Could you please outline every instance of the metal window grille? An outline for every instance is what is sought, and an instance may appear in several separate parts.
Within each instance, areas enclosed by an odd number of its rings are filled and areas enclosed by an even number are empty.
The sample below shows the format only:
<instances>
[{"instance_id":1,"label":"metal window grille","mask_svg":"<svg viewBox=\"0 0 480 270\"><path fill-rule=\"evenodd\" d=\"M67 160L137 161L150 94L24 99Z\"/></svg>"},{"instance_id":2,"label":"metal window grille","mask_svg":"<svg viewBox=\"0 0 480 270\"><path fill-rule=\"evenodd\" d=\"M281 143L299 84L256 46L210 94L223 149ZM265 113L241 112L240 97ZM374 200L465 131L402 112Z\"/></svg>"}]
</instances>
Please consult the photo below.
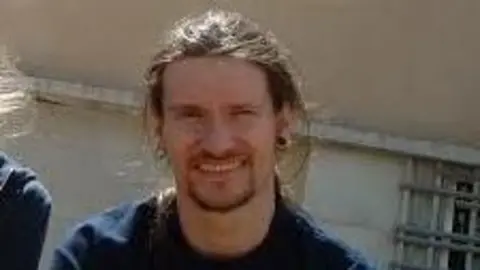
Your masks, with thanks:
<instances>
[{"instance_id":1,"label":"metal window grille","mask_svg":"<svg viewBox=\"0 0 480 270\"><path fill-rule=\"evenodd\" d=\"M398 224L395 229L395 258L390 269L427 270L439 269L460 270L480 270L480 216L478 212L480 208L480 168L466 166L455 164L411 158L407 163L404 180L400 186L401 196L400 213Z\"/></svg>"}]
</instances>

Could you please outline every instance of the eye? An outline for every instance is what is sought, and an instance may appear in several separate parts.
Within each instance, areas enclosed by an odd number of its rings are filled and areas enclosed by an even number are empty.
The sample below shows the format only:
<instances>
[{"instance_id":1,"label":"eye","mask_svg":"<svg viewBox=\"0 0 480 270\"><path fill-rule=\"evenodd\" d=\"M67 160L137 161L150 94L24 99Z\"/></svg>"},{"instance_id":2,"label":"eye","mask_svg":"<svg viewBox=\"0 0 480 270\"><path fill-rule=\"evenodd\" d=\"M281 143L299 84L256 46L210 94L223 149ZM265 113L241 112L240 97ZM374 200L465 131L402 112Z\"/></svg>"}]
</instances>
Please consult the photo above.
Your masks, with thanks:
<instances>
[{"instance_id":1,"label":"eye","mask_svg":"<svg viewBox=\"0 0 480 270\"><path fill-rule=\"evenodd\" d=\"M198 110L192 109L185 109L177 112L177 117L181 119L197 119L202 117L202 112Z\"/></svg>"},{"instance_id":2,"label":"eye","mask_svg":"<svg viewBox=\"0 0 480 270\"><path fill-rule=\"evenodd\" d=\"M256 113L256 111L249 109L239 109L241 110L236 110L231 113L235 116L244 116L255 115Z\"/></svg>"},{"instance_id":3,"label":"eye","mask_svg":"<svg viewBox=\"0 0 480 270\"><path fill-rule=\"evenodd\" d=\"M201 114L199 112L191 111L186 111L188 112L183 112L181 115L182 117L187 118L196 118L201 117Z\"/></svg>"}]
</instances>

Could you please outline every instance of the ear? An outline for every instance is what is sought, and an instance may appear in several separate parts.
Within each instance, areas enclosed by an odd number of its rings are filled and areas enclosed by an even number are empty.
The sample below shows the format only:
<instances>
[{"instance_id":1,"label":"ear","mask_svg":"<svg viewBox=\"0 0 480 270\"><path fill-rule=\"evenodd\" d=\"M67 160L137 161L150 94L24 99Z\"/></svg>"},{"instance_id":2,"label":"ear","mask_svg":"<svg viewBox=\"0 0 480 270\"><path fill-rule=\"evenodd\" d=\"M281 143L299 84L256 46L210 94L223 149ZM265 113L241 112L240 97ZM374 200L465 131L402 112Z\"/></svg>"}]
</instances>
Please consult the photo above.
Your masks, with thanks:
<instances>
[{"instance_id":1,"label":"ear","mask_svg":"<svg viewBox=\"0 0 480 270\"><path fill-rule=\"evenodd\" d=\"M286 139L291 139L295 129L295 125L297 121L297 117L293 109L289 106L284 106L281 111L280 110L277 114L276 125L276 135L284 137Z\"/></svg>"}]
</instances>

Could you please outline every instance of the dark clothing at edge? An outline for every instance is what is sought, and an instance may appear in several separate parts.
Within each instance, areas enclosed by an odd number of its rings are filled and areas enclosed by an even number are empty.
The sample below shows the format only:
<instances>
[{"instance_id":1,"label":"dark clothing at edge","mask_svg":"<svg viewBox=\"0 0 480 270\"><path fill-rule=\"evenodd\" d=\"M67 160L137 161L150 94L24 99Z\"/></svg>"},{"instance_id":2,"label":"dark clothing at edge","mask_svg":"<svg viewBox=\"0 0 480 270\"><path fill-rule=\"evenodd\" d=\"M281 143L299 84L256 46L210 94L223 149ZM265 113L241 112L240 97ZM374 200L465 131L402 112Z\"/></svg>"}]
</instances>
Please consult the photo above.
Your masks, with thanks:
<instances>
[{"instance_id":1,"label":"dark clothing at edge","mask_svg":"<svg viewBox=\"0 0 480 270\"><path fill-rule=\"evenodd\" d=\"M35 173L31 170L22 166L14 161L8 158L4 153L0 152L0 269L5 270L34 270L38 268L51 210L51 198L49 194L42 184L38 181Z\"/></svg>"}]
</instances>

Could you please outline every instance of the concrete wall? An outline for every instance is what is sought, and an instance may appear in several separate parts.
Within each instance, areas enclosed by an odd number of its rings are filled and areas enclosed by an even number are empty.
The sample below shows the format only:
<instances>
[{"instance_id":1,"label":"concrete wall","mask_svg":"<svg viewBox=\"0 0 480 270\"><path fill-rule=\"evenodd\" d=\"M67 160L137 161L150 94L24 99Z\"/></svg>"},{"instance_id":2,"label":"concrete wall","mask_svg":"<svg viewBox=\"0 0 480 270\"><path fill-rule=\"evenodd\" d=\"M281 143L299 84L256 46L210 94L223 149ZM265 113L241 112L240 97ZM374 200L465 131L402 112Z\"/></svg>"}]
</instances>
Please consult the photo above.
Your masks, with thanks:
<instances>
[{"instance_id":1,"label":"concrete wall","mask_svg":"<svg viewBox=\"0 0 480 270\"><path fill-rule=\"evenodd\" d=\"M169 184L160 168L154 167L148 152L142 150L144 143L141 136L138 115L110 108L106 109L99 106L66 106L41 103L38 108L36 126L31 134L8 142L7 152L33 167L39 174L42 180L49 189L54 199L53 215L45 251L42 269L47 269L53 247L64 239L66 230L76 223L91 214L124 201L132 200L146 195L154 189ZM306 174L306 183L298 184L300 197L304 198L305 205L325 228L372 258L384 262L389 261L392 255L391 231L396 217L399 193L398 184L402 176L404 162L402 158L376 151L367 151L331 144L320 144L316 143L309 168Z\"/></svg>"},{"instance_id":2,"label":"concrete wall","mask_svg":"<svg viewBox=\"0 0 480 270\"><path fill-rule=\"evenodd\" d=\"M425 139L450 140L479 146L480 126L476 124L480 109L477 103L480 98L480 63L478 26L480 22L480 2L476 0L425 0L421 1L375 0L261 0L224 1L198 0L158 1L144 0L132 1L120 0L1 0L0 5L0 35L20 57L22 69L32 75L128 90L140 87L142 73L158 38L175 20L189 13L202 10L214 4L240 11L261 22L265 27L270 28L290 47L305 78L306 95L317 107L313 111L318 115L329 117L334 121L357 127Z\"/></svg>"},{"instance_id":3,"label":"concrete wall","mask_svg":"<svg viewBox=\"0 0 480 270\"><path fill-rule=\"evenodd\" d=\"M35 130L30 134L8 142L6 151L32 167L38 172L42 181L50 191L54 200L53 214L45 252L44 270L49 260L53 247L63 239L68 228L89 215L107 207L113 206L122 201L129 201L147 194L154 189L169 183L160 177L159 171L154 167L149 154L143 151L143 142L140 136L140 128L136 116L120 112L57 106L44 104L39 106Z\"/></svg>"},{"instance_id":4,"label":"concrete wall","mask_svg":"<svg viewBox=\"0 0 480 270\"><path fill-rule=\"evenodd\" d=\"M318 144L314 150L305 188L305 206L322 226L331 231L350 245L362 251L384 267L393 257L393 253L392 230L397 220L400 198L398 186L404 175L406 163L406 158L382 152L348 147L334 144Z\"/></svg>"}]
</instances>

